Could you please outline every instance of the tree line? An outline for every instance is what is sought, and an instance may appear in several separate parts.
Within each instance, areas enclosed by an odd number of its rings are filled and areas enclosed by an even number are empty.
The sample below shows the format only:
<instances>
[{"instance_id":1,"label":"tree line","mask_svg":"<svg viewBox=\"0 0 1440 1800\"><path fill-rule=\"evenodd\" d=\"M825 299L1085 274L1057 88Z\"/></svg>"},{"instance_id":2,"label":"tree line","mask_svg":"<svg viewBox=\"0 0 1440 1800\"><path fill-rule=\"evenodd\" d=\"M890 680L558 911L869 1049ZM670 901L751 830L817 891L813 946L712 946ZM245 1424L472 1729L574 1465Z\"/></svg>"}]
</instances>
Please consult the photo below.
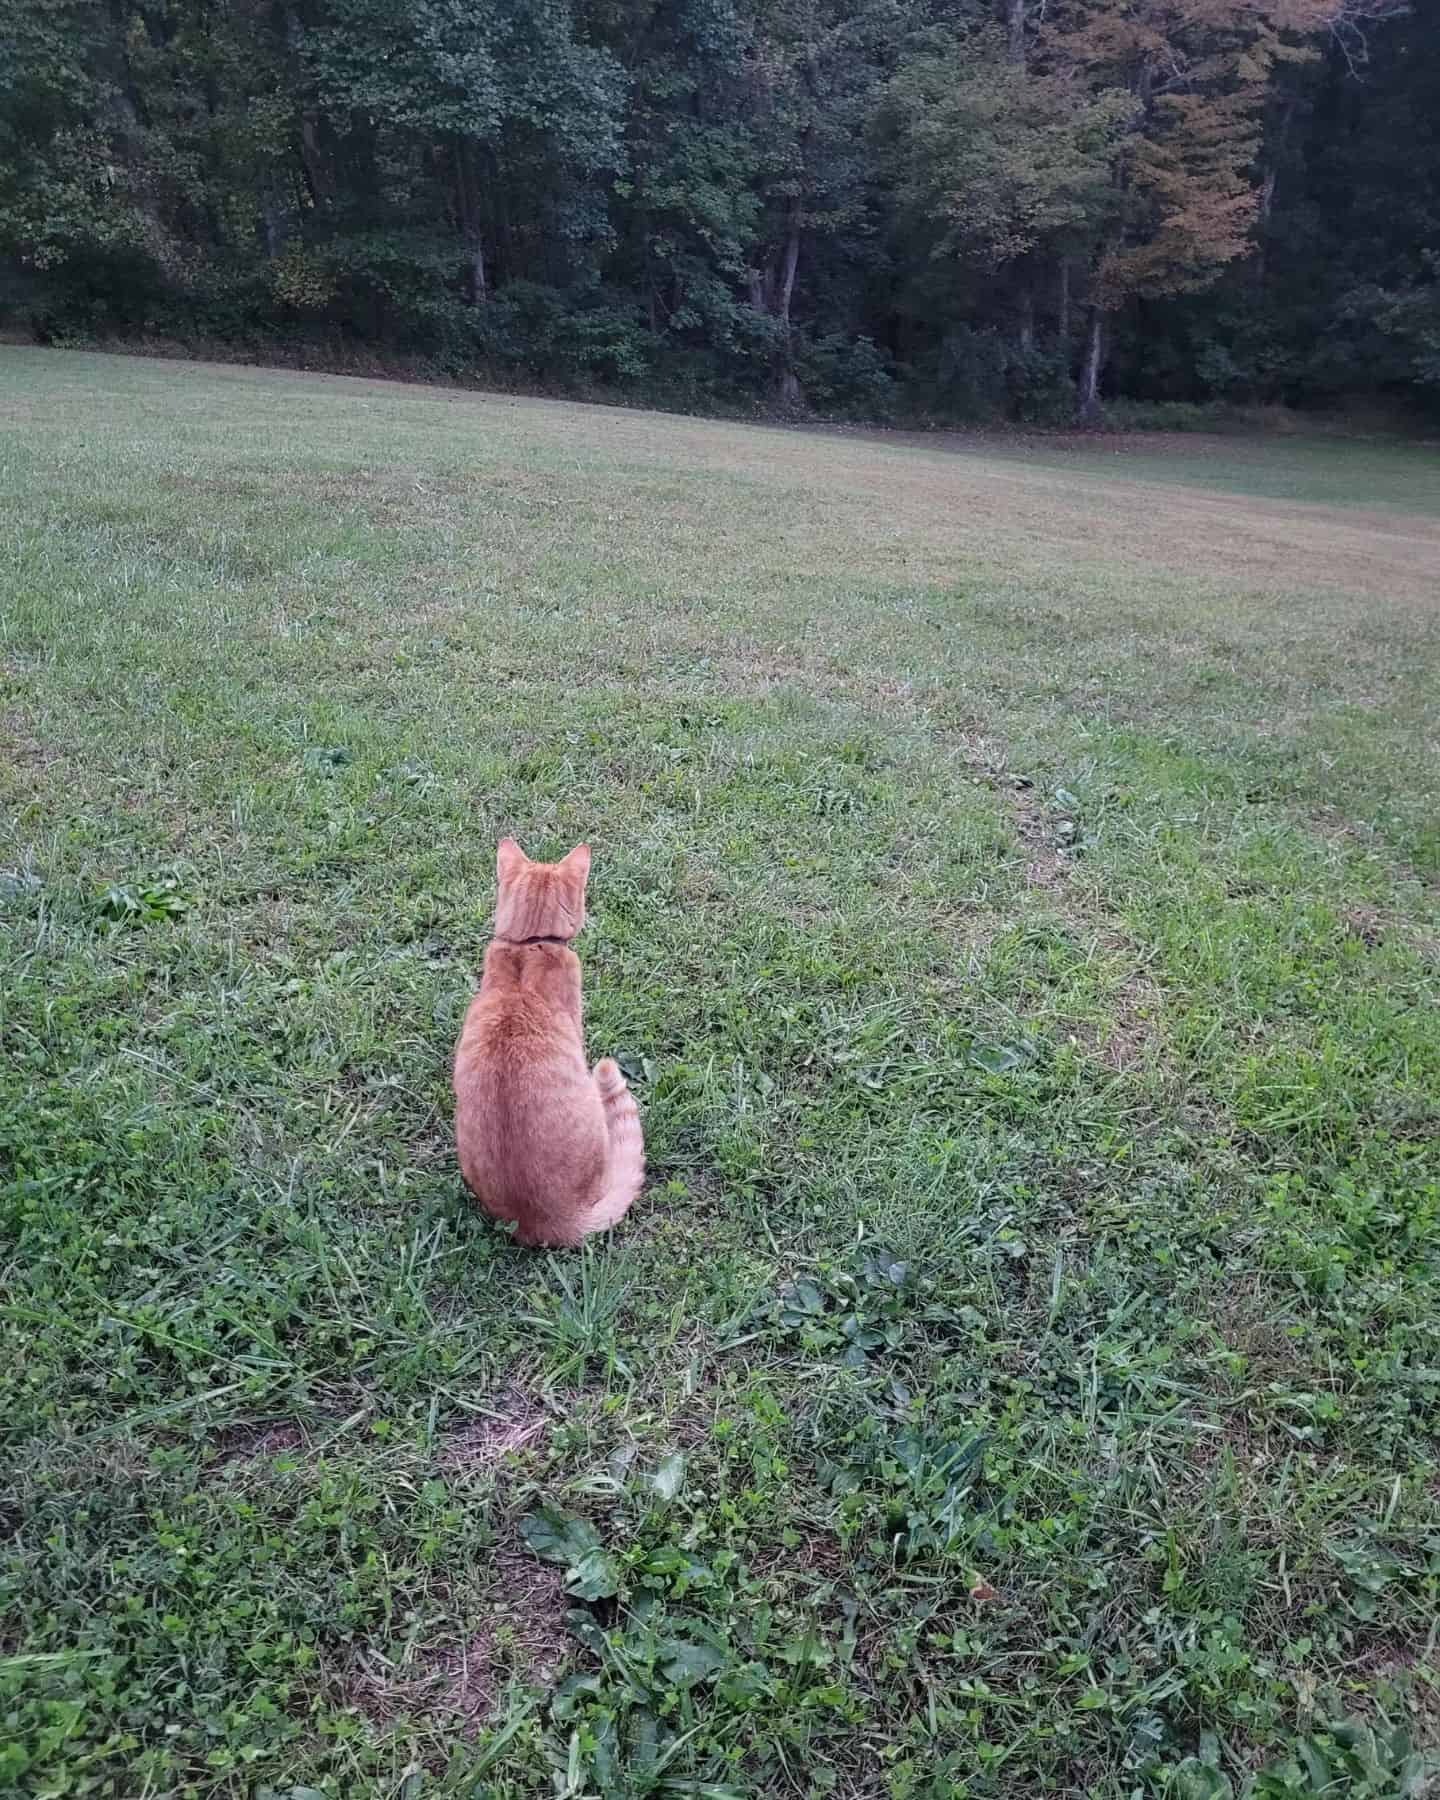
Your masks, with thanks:
<instances>
[{"instance_id":1,"label":"tree line","mask_svg":"<svg viewBox=\"0 0 1440 1800\"><path fill-rule=\"evenodd\" d=\"M1061 421L1129 403L1355 403L1440 412L1440 7L1394 0L9 0L0 43L0 308L54 341L137 334L406 356L434 372L616 391L698 408L769 404L860 417Z\"/></svg>"}]
</instances>

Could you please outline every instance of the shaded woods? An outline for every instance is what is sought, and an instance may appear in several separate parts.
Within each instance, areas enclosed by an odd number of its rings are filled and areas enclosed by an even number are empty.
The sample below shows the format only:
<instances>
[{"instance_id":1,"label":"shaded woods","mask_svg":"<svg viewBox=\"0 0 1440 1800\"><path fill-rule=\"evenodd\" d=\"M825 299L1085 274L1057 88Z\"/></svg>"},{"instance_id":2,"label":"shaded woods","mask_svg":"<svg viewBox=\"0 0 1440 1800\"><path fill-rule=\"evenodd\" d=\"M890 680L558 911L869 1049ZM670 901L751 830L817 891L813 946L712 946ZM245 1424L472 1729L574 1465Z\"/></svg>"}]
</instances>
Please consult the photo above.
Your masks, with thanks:
<instances>
[{"instance_id":1,"label":"shaded woods","mask_svg":"<svg viewBox=\"0 0 1440 1800\"><path fill-rule=\"evenodd\" d=\"M806 407L833 416L1062 421L1137 402L1382 406L1391 413L1440 412L1440 9L1371 0L716 0L10 0L0 75L0 305L8 320L55 342L138 334L340 358L368 355L441 374L627 394L687 407Z\"/></svg>"}]
</instances>

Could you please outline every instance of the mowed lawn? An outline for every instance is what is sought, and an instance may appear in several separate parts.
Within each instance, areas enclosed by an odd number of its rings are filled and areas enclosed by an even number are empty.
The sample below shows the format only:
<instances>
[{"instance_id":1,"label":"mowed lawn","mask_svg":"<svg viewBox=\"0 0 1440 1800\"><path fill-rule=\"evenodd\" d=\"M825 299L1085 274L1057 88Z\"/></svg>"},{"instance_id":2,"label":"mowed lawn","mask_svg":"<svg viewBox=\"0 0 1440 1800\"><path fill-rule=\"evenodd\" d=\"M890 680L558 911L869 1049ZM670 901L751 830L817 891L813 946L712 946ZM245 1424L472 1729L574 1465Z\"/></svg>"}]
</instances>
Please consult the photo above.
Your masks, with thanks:
<instances>
[{"instance_id":1,"label":"mowed lawn","mask_svg":"<svg viewBox=\"0 0 1440 1800\"><path fill-rule=\"evenodd\" d=\"M1424 1793L1440 1731L1440 1015L1440 454L1337 442L956 444L759 428L349 380L14 349L0 350L0 1005L0 1431L0 1790L35 1796L709 1797L1396 1796ZM525 1253L465 1204L452 1153L447 1062L487 938L495 839L511 832L536 856L591 842L593 920L582 941L592 1055L619 1054L643 1104L652 1178L624 1225L584 1253Z\"/></svg>"}]
</instances>

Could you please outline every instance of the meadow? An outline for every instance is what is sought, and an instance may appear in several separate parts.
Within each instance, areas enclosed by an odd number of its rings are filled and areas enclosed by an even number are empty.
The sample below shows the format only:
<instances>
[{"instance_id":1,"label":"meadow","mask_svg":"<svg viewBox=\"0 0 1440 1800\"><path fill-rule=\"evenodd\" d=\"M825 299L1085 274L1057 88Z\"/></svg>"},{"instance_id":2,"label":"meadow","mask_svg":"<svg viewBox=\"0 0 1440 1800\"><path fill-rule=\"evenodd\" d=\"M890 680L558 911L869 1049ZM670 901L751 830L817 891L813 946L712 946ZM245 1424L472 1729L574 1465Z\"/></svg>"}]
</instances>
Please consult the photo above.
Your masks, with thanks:
<instances>
[{"instance_id":1,"label":"meadow","mask_svg":"<svg viewBox=\"0 0 1440 1800\"><path fill-rule=\"evenodd\" d=\"M766 1796L892 1800L1421 1796L1440 1772L1440 453L1350 441L939 440L773 429L349 379L0 348L0 1790L30 1796L554 1800ZM643 1107L651 1174L632 1215L581 1254L524 1252L465 1202L450 1141L449 1056L487 938L497 837L544 857L590 841L592 921L582 940L591 1053L619 1055Z\"/></svg>"}]
</instances>

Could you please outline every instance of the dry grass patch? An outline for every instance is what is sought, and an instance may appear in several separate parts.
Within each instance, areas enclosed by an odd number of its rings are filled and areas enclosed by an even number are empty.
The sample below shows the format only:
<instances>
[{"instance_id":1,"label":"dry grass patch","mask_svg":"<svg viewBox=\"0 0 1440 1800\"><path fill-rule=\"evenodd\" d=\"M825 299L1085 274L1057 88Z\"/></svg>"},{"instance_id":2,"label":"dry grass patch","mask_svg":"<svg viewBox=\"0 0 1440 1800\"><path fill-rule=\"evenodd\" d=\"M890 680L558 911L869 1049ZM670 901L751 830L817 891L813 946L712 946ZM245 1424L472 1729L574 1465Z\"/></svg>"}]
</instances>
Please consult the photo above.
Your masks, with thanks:
<instances>
[{"instance_id":1,"label":"dry grass patch","mask_svg":"<svg viewBox=\"0 0 1440 1800\"><path fill-rule=\"evenodd\" d=\"M519 1389L512 1387L499 1394L493 1409L477 1416L447 1433L439 1446L438 1457L441 1468L467 1474L488 1473L499 1467L508 1457L540 1441L549 1429L550 1419L543 1405Z\"/></svg>"}]
</instances>

